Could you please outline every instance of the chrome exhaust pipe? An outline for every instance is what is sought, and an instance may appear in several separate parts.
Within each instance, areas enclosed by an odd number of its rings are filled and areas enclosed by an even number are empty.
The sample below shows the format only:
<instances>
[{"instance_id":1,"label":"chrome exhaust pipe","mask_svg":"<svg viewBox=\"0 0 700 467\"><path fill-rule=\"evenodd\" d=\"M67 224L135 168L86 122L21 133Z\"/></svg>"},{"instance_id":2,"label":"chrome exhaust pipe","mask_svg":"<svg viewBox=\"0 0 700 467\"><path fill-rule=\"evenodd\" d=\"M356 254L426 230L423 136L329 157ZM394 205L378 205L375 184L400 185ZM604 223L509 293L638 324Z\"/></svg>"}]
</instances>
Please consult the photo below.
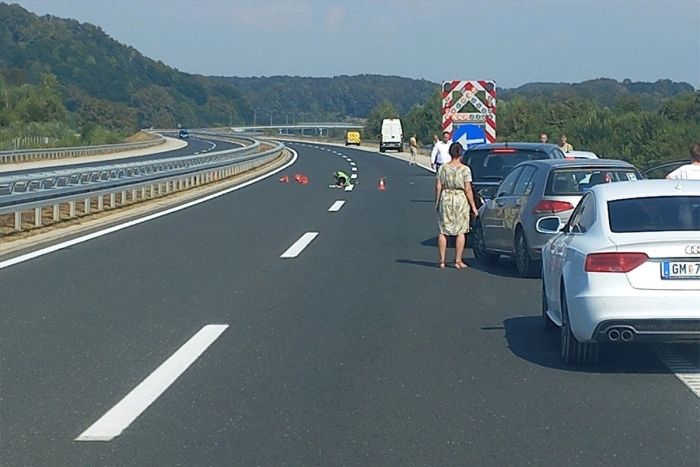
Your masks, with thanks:
<instances>
[{"instance_id":1,"label":"chrome exhaust pipe","mask_svg":"<svg viewBox=\"0 0 700 467\"><path fill-rule=\"evenodd\" d=\"M621 331L620 336L621 340L625 342L629 342L634 339L634 335L632 331L628 329L625 329Z\"/></svg>"},{"instance_id":2,"label":"chrome exhaust pipe","mask_svg":"<svg viewBox=\"0 0 700 467\"><path fill-rule=\"evenodd\" d=\"M609 340L614 342L619 340L621 336L619 331L617 329L613 328L608 331L607 336Z\"/></svg>"}]
</instances>

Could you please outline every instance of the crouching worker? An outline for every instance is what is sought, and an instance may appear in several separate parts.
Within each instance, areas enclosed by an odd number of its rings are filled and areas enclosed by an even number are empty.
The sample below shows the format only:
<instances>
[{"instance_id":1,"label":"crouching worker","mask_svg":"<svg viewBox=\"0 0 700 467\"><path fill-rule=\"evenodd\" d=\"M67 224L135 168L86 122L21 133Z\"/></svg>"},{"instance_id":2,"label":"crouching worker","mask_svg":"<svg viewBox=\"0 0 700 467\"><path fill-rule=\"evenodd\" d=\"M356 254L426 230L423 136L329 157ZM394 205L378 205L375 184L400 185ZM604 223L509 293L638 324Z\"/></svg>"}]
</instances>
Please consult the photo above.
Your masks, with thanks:
<instances>
[{"instance_id":1,"label":"crouching worker","mask_svg":"<svg viewBox=\"0 0 700 467\"><path fill-rule=\"evenodd\" d=\"M347 187L350 183L350 178L345 172L341 171L337 171L333 173L333 174L336 180L336 182L335 186L341 188Z\"/></svg>"}]
</instances>

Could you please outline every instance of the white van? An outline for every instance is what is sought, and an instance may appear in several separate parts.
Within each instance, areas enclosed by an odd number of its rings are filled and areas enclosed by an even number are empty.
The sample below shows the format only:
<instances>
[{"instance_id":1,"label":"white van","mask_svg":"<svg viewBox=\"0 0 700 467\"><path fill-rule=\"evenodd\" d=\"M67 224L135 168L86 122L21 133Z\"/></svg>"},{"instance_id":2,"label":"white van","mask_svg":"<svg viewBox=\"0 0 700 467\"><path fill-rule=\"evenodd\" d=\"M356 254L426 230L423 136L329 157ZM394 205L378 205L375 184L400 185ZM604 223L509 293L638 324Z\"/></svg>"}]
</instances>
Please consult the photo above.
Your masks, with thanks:
<instances>
[{"instance_id":1,"label":"white van","mask_svg":"<svg viewBox=\"0 0 700 467\"><path fill-rule=\"evenodd\" d=\"M384 119L382 123L381 133L379 147L380 152L384 152L388 149L394 149L400 152L402 151L402 139L403 135L401 123L400 119Z\"/></svg>"}]
</instances>

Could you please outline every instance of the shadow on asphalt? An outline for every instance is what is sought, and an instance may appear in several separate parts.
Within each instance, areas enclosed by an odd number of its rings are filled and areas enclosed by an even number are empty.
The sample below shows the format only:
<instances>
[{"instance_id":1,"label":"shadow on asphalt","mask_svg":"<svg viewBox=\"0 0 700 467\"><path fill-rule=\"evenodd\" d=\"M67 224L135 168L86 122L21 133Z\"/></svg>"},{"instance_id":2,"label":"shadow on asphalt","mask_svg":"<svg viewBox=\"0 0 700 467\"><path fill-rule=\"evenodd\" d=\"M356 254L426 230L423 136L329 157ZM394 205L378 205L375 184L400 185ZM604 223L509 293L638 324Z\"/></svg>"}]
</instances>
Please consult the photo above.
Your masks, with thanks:
<instances>
[{"instance_id":1,"label":"shadow on asphalt","mask_svg":"<svg viewBox=\"0 0 700 467\"><path fill-rule=\"evenodd\" d=\"M418 266L428 267L436 269L439 269L437 261L431 262L406 259L398 259L397 258L396 263L400 264L404 264Z\"/></svg>"},{"instance_id":2,"label":"shadow on asphalt","mask_svg":"<svg viewBox=\"0 0 700 467\"><path fill-rule=\"evenodd\" d=\"M427 199L423 200L417 199L411 199L413 200L409 200L409 202L416 203L433 203L436 201Z\"/></svg>"},{"instance_id":3,"label":"shadow on asphalt","mask_svg":"<svg viewBox=\"0 0 700 467\"><path fill-rule=\"evenodd\" d=\"M508 347L517 357L540 366L561 370L588 373L638 373L642 374L657 373L668 373L669 371L658 359L648 345L640 344L602 346L599 362L595 365L568 366L563 364L560 357L560 335L557 329L551 330L545 329L540 315L510 318L503 321L503 328L498 327L480 328L488 332L496 332L504 329Z\"/></svg>"},{"instance_id":4,"label":"shadow on asphalt","mask_svg":"<svg viewBox=\"0 0 700 467\"><path fill-rule=\"evenodd\" d=\"M501 257L493 264L489 265L485 265L477 260L476 259L469 265L474 269L485 273L508 278L520 278L519 274L518 274L514 263L511 258ZM531 279L522 279L526 281Z\"/></svg>"}]
</instances>

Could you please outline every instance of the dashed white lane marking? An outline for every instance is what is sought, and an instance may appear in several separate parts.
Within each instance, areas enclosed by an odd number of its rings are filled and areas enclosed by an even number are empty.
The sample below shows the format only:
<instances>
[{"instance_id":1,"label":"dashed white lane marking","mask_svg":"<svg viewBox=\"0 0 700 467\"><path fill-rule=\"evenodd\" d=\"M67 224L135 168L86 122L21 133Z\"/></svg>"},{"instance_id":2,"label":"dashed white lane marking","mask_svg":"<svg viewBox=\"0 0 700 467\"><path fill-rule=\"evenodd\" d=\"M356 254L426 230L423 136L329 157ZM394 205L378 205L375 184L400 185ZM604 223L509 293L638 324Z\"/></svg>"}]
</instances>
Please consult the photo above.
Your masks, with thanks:
<instances>
[{"instance_id":1,"label":"dashed white lane marking","mask_svg":"<svg viewBox=\"0 0 700 467\"><path fill-rule=\"evenodd\" d=\"M347 191L353 191L354 187L355 186L351 184L347 186L346 186L344 190Z\"/></svg>"},{"instance_id":2,"label":"dashed white lane marking","mask_svg":"<svg viewBox=\"0 0 700 467\"><path fill-rule=\"evenodd\" d=\"M347 159L348 159L348 157L344 155L342 155L342 158Z\"/></svg>"},{"instance_id":3,"label":"dashed white lane marking","mask_svg":"<svg viewBox=\"0 0 700 467\"><path fill-rule=\"evenodd\" d=\"M660 346L654 349L657 356L675 376L689 388L696 396L700 397L700 369L687 360L687 359L670 348Z\"/></svg>"},{"instance_id":4,"label":"dashed white lane marking","mask_svg":"<svg viewBox=\"0 0 700 467\"><path fill-rule=\"evenodd\" d=\"M109 441L118 436L176 380L229 326L227 325L206 325L191 338L126 396L79 436L74 440L79 441Z\"/></svg>"},{"instance_id":5,"label":"dashed white lane marking","mask_svg":"<svg viewBox=\"0 0 700 467\"><path fill-rule=\"evenodd\" d=\"M352 166L356 166L355 162L351 162L350 165Z\"/></svg>"},{"instance_id":6,"label":"dashed white lane marking","mask_svg":"<svg viewBox=\"0 0 700 467\"><path fill-rule=\"evenodd\" d=\"M96 238L145 222L197 205L251 185L282 171L294 164L298 158L298 154L295 150L290 149L293 155L292 159L288 162L280 167L270 172L235 186L174 207L120 224L63 242L21 255L4 261L0 261L0 269L2 269L23 262Z\"/></svg>"},{"instance_id":7,"label":"dashed white lane marking","mask_svg":"<svg viewBox=\"0 0 700 467\"><path fill-rule=\"evenodd\" d=\"M319 232L308 232L304 234L279 257L282 258L295 258L315 239Z\"/></svg>"},{"instance_id":8,"label":"dashed white lane marking","mask_svg":"<svg viewBox=\"0 0 700 467\"><path fill-rule=\"evenodd\" d=\"M356 172L358 170L357 167L353 167L352 166L351 171Z\"/></svg>"},{"instance_id":9,"label":"dashed white lane marking","mask_svg":"<svg viewBox=\"0 0 700 467\"><path fill-rule=\"evenodd\" d=\"M196 152L193 154L197 155L201 153L200 152Z\"/></svg>"},{"instance_id":10,"label":"dashed white lane marking","mask_svg":"<svg viewBox=\"0 0 700 467\"><path fill-rule=\"evenodd\" d=\"M341 208L345 203L345 201L343 200L338 200L333 203L328 210L328 212L336 212L340 210Z\"/></svg>"},{"instance_id":11,"label":"dashed white lane marking","mask_svg":"<svg viewBox=\"0 0 700 467\"><path fill-rule=\"evenodd\" d=\"M352 163L353 162L351 158L348 158L346 159L347 161Z\"/></svg>"},{"instance_id":12,"label":"dashed white lane marking","mask_svg":"<svg viewBox=\"0 0 700 467\"><path fill-rule=\"evenodd\" d=\"M357 178L357 174L356 173L352 173L350 178L352 179L356 179Z\"/></svg>"}]
</instances>

